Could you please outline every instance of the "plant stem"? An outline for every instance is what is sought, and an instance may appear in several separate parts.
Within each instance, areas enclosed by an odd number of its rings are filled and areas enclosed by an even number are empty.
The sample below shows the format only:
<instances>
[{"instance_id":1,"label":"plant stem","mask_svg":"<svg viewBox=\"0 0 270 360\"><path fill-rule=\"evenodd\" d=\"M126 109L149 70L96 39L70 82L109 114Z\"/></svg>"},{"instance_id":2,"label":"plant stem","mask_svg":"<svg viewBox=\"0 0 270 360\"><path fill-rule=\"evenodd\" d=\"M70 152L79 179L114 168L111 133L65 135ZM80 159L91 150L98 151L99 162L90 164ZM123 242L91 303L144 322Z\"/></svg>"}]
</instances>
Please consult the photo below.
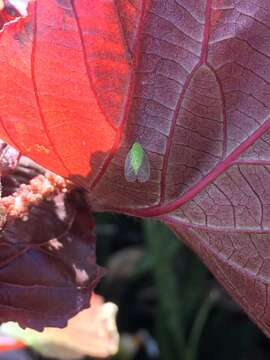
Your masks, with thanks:
<instances>
[{"instance_id":1,"label":"plant stem","mask_svg":"<svg viewBox=\"0 0 270 360\"><path fill-rule=\"evenodd\" d=\"M198 353L200 339L206 322L209 316L211 310L218 297L218 294L213 291L209 293L209 294L200 308L193 323L188 342L185 360L195 360L199 358Z\"/></svg>"},{"instance_id":2,"label":"plant stem","mask_svg":"<svg viewBox=\"0 0 270 360\"><path fill-rule=\"evenodd\" d=\"M184 331L185 327L182 320L181 309L181 303L178 294L178 286L174 272L172 268L172 261L173 257L182 245L179 240L174 239L172 234L163 224L149 220L144 220L144 226L145 238L148 251L153 260L153 273L157 289L158 295L157 320L157 326L158 336L160 340L161 352L160 358L165 360L172 359L184 359L186 346L185 343Z\"/></svg>"}]
</instances>

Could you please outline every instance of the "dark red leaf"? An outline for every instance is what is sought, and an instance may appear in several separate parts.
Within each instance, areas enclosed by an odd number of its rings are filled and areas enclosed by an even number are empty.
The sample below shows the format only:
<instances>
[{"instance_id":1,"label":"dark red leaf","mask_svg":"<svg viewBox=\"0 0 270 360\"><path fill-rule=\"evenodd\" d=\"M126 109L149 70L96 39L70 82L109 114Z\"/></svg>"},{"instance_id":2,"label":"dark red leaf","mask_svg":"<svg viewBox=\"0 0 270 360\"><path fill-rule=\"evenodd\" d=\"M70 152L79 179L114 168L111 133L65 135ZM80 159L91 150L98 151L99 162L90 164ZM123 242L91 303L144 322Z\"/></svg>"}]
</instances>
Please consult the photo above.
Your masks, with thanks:
<instances>
[{"instance_id":1,"label":"dark red leaf","mask_svg":"<svg viewBox=\"0 0 270 360\"><path fill-rule=\"evenodd\" d=\"M43 201L39 206L32 207L27 217L7 223L0 237L0 321L17 321L22 327L30 327L40 330L46 326L53 326L62 327L66 325L67 320L89 305L89 299L92 291L103 272L95 263L95 238L93 234L94 223L89 214L89 209L85 202L83 194L79 191L74 191L68 195L60 194L47 201ZM30 166L26 169L20 168L11 176L26 181L29 177L29 173L34 174ZM4 193L10 194L15 190L9 176L3 178L3 187Z\"/></svg>"},{"instance_id":2,"label":"dark red leaf","mask_svg":"<svg viewBox=\"0 0 270 360\"><path fill-rule=\"evenodd\" d=\"M157 217L171 226L194 250L224 286L268 336L270 336L270 307L269 303L270 279L270 204L269 186L270 180L270 97L270 30L270 4L266 1L241 2L235 1L183 1L154 1L146 14L141 33L140 61L136 69L137 78L123 144L90 196L98 209L108 209L146 217ZM137 137L150 157L151 179L145 185L126 182L123 175L124 159L130 146Z\"/></svg>"},{"instance_id":3,"label":"dark red leaf","mask_svg":"<svg viewBox=\"0 0 270 360\"><path fill-rule=\"evenodd\" d=\"M30 3L27 16L5 26L0 42L1 90L0 95L1 137L38 162L62 175L71 177L90 191L91 202L97 210L110 209L135 215L157 217L171 225L205 262L235 298L266 333L270 336L270 310L269 303L270 269L269 257L270 201L269 185L270 177L270 6L268 0L241 1L231 0L128 0L91 2L91 12L88 0L37 1ZM127 183L124 176L125 159L134 141L139 141L150 159L151 177L145 184Z\"/></svg>"},{"instance_id":4,"label":"dark red leaf","mask_svg":"<svg viewBox=\"0 0 270 360\"><path fill-rule=\"evenodd\" d=\"M15 170L18 164L20 158L20 154L16 149L11 146L7 145L7 144L0 140L0 172L1 176L6 175Z\"/></svg>"}]
</instances>

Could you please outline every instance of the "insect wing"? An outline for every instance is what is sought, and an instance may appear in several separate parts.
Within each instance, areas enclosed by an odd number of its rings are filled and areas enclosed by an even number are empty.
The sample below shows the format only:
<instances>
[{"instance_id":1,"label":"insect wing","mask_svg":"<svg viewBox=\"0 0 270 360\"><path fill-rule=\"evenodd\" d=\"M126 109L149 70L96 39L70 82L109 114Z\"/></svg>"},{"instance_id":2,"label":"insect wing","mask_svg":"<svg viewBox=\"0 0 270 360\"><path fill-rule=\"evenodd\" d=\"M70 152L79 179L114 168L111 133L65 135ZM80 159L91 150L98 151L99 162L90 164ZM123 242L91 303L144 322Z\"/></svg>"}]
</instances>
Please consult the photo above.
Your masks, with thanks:
<instances>
[{"instance_id":1,"label":"insect wing","mask_svg":"<svg viewBox=\"0 0 270 360\"><path fill-rule=\"evenodd\" d=\"M144 155L142 163L137 175L137 180L142 183L148 181L150 177L150 162L147 154L145 152Z\"/></svg>"},{"instance_id":2,"label":"insect wing","mask_svg":"<svg viewBox=\"0 0 270 360\"><path fill-rule=\"evenodd\" d=\"M137 179L137 175L133 167L132 166L132 156L131 152L129 152L126 158L125 163L125 177L128 182L135 182Z\"/></svg>"}]
</instances>

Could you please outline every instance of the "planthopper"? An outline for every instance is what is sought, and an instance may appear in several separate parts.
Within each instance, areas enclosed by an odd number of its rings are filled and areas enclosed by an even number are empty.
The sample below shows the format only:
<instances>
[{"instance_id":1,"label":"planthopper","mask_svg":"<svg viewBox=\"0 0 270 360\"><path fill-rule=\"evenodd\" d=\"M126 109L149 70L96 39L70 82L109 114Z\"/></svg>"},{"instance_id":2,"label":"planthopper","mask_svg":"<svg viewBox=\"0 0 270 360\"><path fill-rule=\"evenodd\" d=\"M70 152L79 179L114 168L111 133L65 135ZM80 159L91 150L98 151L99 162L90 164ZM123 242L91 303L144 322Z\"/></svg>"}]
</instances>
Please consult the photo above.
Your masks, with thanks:
<instances>
[{"instance_id":1,"label":"planthopper","mask_svg":"<svg viewBox=\"0 0 270 360\"><path fill-rule=\"evenodd\" d=\"M148 181L150 177L150 164L149 159L147 154L140 143L136 141L132 146L129 151L126 158L125 163L125 177L128 182L133 182L137 181L142 183Z\"/></svg>"}]
</instances>

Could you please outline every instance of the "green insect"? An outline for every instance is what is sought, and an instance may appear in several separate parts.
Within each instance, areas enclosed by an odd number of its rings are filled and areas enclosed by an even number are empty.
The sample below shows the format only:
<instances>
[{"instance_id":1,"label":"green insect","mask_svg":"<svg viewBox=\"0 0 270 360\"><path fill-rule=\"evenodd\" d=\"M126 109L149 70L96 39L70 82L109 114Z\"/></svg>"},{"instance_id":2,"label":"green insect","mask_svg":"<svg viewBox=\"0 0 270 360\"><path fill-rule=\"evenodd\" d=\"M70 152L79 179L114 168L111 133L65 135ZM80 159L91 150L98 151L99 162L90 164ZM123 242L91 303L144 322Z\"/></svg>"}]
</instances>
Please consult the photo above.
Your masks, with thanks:
<instances>
[{"instance_id":1,"label":"green insect","mask_svg":"<svg viewBox=\"0 0 270 360\"><path fill-rule=\"evenodd\" d=\"M141 182L145 182L149 180L150 176L150 164L148 156L139 142L135 142L129 151L125 161L125 177L128 182L134 182L136 181Z\"/></svg>"}]
</instances>

